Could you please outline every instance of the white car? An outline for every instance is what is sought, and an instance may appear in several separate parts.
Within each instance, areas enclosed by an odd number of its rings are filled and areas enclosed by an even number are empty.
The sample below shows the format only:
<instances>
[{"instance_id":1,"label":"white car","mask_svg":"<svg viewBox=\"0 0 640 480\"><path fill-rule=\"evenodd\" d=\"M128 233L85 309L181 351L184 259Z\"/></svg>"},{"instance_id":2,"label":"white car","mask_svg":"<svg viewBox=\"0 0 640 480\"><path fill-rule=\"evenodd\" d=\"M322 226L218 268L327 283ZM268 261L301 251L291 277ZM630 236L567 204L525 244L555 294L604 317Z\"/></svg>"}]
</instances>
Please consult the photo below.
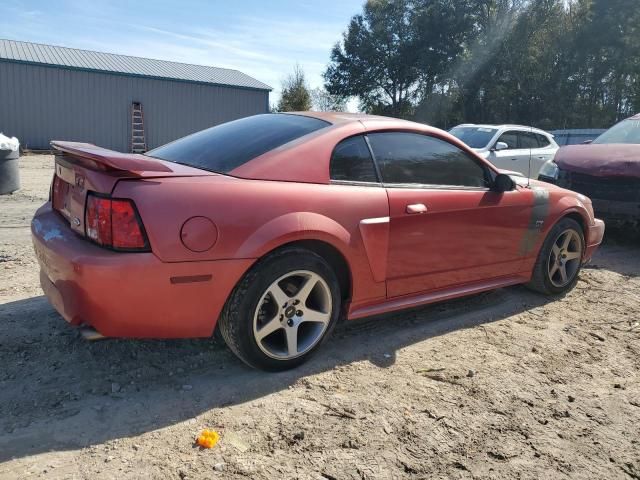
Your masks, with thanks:
<instances>
[{"instance_id":1,"label":"white car","mask_svg":"<svg viewBox=\"0 0 640 480\"><path fill-rule=\"evenodd\" d=\"M500 169L518 172L527 177L537 179L541 167L548 161L553 159L559 147L550 133L531 127L512 125L487 125L463 124L452 128L449 132L473 149Z\"/></svg>"}]
</instances>

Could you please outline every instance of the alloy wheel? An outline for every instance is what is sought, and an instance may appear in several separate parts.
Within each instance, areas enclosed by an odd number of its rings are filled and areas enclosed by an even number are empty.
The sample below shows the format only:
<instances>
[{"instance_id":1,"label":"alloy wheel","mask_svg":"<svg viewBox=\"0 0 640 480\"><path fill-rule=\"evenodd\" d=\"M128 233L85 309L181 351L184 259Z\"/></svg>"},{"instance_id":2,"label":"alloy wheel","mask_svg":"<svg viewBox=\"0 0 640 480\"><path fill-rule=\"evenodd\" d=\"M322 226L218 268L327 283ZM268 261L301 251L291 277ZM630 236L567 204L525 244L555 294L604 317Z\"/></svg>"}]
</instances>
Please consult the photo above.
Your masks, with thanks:
<instances>
[{"instance_id":1,"label":"alloy wheel","mask_svg":"<svg viewBox=\"0 0 640 480\"><path fill-rule=\"evenodd\" d=\"M564 287L569 284L573 280L579 269L582 258L582 253L583 245L579 234L574 229L568 229L561 233L555 241L551 250L548 262L548 271L549 279L554 286L560 288Z\"/></svg>"},{"instance_id":2,"label":"alloy wheel","mask_svg":"<svg viewBox=\"0 0 640 480\"><path fill-rule=\"evenodd\" d=\"M253 324L254 338L259 348L268 356L280 360L288 360L304 354L313 348L322 338L329 325L332 314L332 301L331 292L327 283L321 276L314 272L305 270L300 270L288 273L275 280L263 294L254 313Z\"/></svg>"}]
</instances>

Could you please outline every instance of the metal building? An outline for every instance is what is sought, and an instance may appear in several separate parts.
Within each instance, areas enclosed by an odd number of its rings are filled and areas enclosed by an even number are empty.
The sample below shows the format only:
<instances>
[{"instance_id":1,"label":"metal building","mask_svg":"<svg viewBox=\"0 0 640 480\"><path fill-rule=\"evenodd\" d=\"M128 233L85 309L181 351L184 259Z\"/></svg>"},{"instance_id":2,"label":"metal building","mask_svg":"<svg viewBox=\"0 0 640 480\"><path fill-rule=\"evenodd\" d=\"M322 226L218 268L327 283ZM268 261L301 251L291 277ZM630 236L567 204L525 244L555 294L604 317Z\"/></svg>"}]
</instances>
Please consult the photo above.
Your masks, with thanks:
<instances>
[{"instance_id":1,"label":"metal building","mask_svg":"<svg viewBox=\"0 0 640 480\"><path fill-rule=\"evenodd\" d=\"M187 64L0 39L0 133L18 137L23 147L31 149L48 149L52 139L87 142L123 152L150 149L196 131L231 120L269 111L269 86L237 70Z\"/></svg>"}]
</instances>

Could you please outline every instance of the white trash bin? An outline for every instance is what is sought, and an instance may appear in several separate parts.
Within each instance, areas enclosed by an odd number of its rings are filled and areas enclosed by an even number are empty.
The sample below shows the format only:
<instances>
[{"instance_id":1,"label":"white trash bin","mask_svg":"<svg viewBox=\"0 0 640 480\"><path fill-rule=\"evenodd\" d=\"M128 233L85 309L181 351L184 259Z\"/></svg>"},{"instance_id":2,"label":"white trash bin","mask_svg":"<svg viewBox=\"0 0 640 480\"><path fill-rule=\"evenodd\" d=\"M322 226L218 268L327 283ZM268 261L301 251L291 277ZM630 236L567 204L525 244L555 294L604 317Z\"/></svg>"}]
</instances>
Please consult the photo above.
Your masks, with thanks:
<instances>
[{"instance_id":1,"label":"white trash bin","mask_svg":"<svg viewBox=\"0 0 640 480\"><path fill-rule=\"evenodd\" d=\"M0 195L11 193L20 189L19 170L19 142L15 137L9 138L0 133Z\"/></svg>"}]
</instances>

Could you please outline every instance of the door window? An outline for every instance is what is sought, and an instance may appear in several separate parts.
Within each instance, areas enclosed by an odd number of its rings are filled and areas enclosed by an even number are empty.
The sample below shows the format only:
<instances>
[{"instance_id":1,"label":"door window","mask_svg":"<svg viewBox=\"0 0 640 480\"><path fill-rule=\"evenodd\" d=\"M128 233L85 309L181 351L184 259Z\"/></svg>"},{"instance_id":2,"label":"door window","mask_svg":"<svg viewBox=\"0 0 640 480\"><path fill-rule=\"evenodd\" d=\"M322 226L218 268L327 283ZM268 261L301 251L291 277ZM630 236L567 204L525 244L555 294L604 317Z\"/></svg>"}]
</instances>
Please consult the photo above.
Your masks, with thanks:
<instances>
[{"instance_id":1,"label":"door window","mask_svg":"<svg viewBox=\"0 0 640 480\"><path fill-rule=\"evenodd\" d=\"M445 141L423 134L399 132L384 132L367 135L384 183L478 187L488 187L490 183L490 174L486 168L461 149Z\"/></svg>"},{"instance_id":2,"label":"door window","mask_svg":"<svg viewBox=\"0 0 640 480\"><path fill-rule=\"evenodd\" d=\"M331 180L362 182L378 182L374 164L369 149L363 136L360 135L346 139L340 142L335 148L332 155L330 165L330 176Z\"/></svg>"},{"instance_id":3,"label":"door window","mask_svg":"<svg viewBox=\"0 0 640 480\"><path fill-rule=\"evenodd\" d=\"M503 133L498 140L498 142L503 142L507 144L509 149L515 149L519 148L518 143L518 136L516 131L508 131Z\"/></svg>"},{"instance_id":4,"label":"door window","mask_svg":"<svg viewBox=\"0 0 640 480\"><path fill-rule=\"evenodd\" d=\"M537 139L537 135L531 132L524 132L522 131L518 133L519 139L519 148L524 149L535 149L539 148L539 144Z\"/></svg>"}]
</instances>

